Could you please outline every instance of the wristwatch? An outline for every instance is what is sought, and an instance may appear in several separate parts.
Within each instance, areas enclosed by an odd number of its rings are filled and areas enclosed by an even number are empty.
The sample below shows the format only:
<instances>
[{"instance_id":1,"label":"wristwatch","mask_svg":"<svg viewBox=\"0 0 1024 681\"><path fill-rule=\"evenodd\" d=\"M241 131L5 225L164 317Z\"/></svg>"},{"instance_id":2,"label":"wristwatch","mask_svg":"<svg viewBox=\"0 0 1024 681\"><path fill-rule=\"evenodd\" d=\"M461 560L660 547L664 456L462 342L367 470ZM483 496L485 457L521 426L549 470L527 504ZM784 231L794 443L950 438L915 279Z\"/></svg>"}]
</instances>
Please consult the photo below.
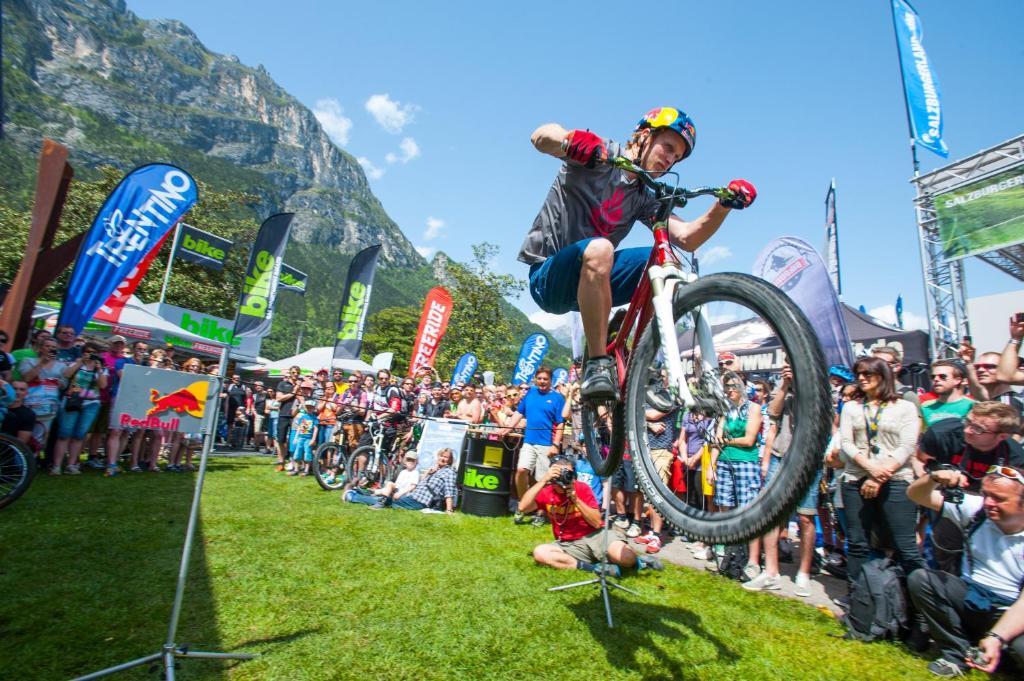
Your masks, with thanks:
<instances>
[{"instance_id":1,"label":"wristwatch","mask_svg":"<svg viewBox=\"0 0 1024 681\"><path fill-rule=\"evenodd\" d=\"M996 638L1000 642L1002 650L1006 650L1009 644L1008 644L1007 640L995 632L990 630L991 631L986 632L982 638L986 638L991 637Z\"/></svg>"}]
</instances>

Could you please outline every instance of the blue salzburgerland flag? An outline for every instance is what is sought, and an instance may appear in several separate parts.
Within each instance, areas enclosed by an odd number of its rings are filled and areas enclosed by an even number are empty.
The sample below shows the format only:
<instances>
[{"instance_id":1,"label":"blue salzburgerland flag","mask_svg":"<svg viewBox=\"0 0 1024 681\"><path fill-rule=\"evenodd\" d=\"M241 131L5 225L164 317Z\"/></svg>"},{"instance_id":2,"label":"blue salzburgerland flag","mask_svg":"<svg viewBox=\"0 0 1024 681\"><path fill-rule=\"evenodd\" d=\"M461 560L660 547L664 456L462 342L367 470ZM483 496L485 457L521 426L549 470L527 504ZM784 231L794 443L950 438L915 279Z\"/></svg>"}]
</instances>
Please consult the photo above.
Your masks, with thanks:
<instances>
[{"instance_id":1,"label":"blue salzburgerland flag","mask_svg":"<svg viewBox=\"0 0 1024 681\"><path fill-rule=\"evenodd\" d=\"M905 0L891 0L893 16L910 127L913 136L918 144L943 157L948 157L948 149L943 139L943 122L940 93L937 79L933 73L923 46L923 33L920 20L914 8Z\"/></svg>"}]
</instances>

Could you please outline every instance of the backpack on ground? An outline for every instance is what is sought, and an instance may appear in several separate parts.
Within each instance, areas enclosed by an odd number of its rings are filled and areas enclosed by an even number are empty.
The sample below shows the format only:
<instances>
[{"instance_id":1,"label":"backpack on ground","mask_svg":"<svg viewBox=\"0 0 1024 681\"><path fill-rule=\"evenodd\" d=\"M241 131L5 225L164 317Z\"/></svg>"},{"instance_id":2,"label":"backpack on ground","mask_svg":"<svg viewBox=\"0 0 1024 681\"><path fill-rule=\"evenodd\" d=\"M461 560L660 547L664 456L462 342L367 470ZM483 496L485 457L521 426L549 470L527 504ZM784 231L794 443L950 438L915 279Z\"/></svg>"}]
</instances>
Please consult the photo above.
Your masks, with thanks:
<instances>
[{"instance_id":1,"label":"backpack on ground","mask_svg":"<svg viewBox=\"0 0 1024 681\"><path fill-rule=\"evenodd\" d=\"M725 548L725 553L718 566L718 574L739 581L747 581L744 571L748 561L748 547L745 543L744 544L730 545Z\"/></svg>"},{"instance_id":2,"label":"backpack on ground","mask_svg":"<svg viewBox=\"0 0 1024 681\"><path fill-rule=\"evenodd\" d=\"M847 637L867 641L898 639L908 626L907 611L907 599L904 587L904 576L901 567L890 559L882 556L865 562L860 575L851 587L849 611L840 619L847 626Z\"/></svg>"}]
</instances>

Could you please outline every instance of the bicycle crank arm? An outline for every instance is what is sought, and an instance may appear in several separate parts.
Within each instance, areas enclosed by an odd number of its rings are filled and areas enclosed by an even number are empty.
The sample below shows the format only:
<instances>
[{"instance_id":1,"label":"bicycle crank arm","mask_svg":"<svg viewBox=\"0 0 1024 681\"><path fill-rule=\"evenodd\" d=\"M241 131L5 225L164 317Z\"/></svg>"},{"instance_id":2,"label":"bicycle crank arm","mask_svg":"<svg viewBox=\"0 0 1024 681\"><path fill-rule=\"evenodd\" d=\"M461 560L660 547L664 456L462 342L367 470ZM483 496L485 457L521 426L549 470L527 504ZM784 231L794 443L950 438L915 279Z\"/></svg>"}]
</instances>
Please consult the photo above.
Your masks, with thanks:
<instances>
[{"instance_id":1,"label":"bicycle crank arm","mask_svg":"<svg viewBox=\"0 0 1024 681\"><path fill-rule=\"evenodd\" d=\"M669 379L669 389L676 401L682 403L688 409L694 406L695 400L686 381L681 360L673 313L673 300L676 287L683 283L682 273L674 267L656 265L648 268L651 282L653 308Z\"/></svg>"}]
</instances>

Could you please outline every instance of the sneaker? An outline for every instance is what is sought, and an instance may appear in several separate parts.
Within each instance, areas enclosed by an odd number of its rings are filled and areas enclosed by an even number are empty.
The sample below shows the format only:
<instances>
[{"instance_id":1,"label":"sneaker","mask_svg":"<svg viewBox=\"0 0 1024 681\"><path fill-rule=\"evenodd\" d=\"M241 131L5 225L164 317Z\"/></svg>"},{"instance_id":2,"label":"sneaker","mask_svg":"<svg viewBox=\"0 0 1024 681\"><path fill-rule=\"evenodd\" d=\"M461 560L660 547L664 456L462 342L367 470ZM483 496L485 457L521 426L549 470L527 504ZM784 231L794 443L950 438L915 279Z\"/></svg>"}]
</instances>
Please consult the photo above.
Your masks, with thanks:
<instances>
[{"instance_id":1,"label":"sneaker","mask_svg":"<svg viewBox=\"0 0 1024 681\"><path fill-rule=\"evenodd\" d=\"M646 553L651 554L656 553L660 551L662 547L662 542L659 536L655 535L646 543Z\"/></svg>"},{"instance_id":2,"label":"sneaker","mask_svg":"<svg viewBox=\"0 0 1024 681\"><path fill-rule=\"evenodd\" d=\"M641 544L646 544L651 541L652 538L656 538L657 536L652 530L647 533L642 535L635 538L634 542Z\"/></svg>"},{"instance_id":3,"label":"sneaker","mask_svg":"<svg viewBox=\"0 0 1024 681\"><path fill-rule=\"evenodd\" d=\"M49 473L50 476L58 476L62 475L62 472L60 467L54 466L50 468Z\"/></svg>"},{"instance_id":4,"label":"sneaker","mask_svg":"<svg viewBox=\"0 0 1024 681\"><path fill-rule=\"evenodd\" d=\"M104 462L100 459L96 458L90 458L86 463L87 466L94 469L102 470L105 466Z\"/></svg>"},{"instance_id":5,"label":"sneaker","mask_svg":"<svg viewBox=\"0 0 1024 681\"><path fill-rule=\"evenodd\" d=\"M530 524L534 527L542 527L549 522L547 517L544 515L535 515Z\"/></svg>"},{"instance_id":6,"label":"sneaker","mask_svg":"<svg viewBox=\"0 0 1024 681\"><path fill-rule=\"evenodd\" d=\"M143 470L141 466L137 464L130 467L129 471L135 473L139 473L143 472Z\"/></svg>"},{"instance_id":7,"label":"sneaker","mask_svg":"<svg viewBox=\"0 0 1024 681\"><path fill-rule=\"evenodd\" d=\"M843 596L837 596L832 599L833 603L845 611L848 611L850 607L850 598L848 594Z\"/></svg>"},{"instance_id":8,"label":"sneaker","mask_svg":"<svg viewBox=\"0 0 1024 681\"><path fill-rule=\"evenodd\" d=\"M370 511L371 510L382 510L387 508L388 507L384 504L380 502L379 502L369 506Z\"/></svg>"},{"instance_id":9,"label":"sneaker","mask_svg":"<svg viewBox=\"0 0 1024 681\"><path fill-rule=\"evenodd\" d=\"M285 468L283 464L280 463L275 466L275 471L278 472L282 472L286 469Z\"/></svg>"},{"instance_id":10,"label":"sneaker","mask_svg":"<svg viewBox=\"0 0 1024 681\"><path fill-rule=\"evenodd\" d=\"M622 571L620 566L612 563L607 563L603 565L598 565L594 571L595 574L600 574L602 573L606 576L621 578Z\"/></svg>"},{"instance_id":11,"label":"sneaker","mask_svg":"<svg viewBox=\"0 0 1024 681\"><path fill-rule=\"evenodd\" d=\"M710 547L702 547L693 553L693 555L696 560L713 561L715 557L713 549Z\"/></svg>"},{"instance_id":12,"label":"sneaker","mask_svg":"<svg viewBox=\"0 0 1024 681\"><path fill-rule=\"evenodd\" d=\"M769 576L766 572L762 572L749 581L742 584L742 588L749 591L780 590L781 584L779 576Z\"/></svg>"},{"instance_id":13,"label":"sneaker","mask_svg":"<svg viewBox=\"0 0 1024 681\"><path fill-rule=\"evenodd\" d=\"M795 580L794 595L801 597L808 597L811 595L810 584L810 575L803 573L798 573Z\"/></svg>"},{"instance_id":14,"label":"sneaker","mask_svg":"<svg viewBox=\"0 0 1024 681\"><path fill-rule=\"evenodd\" d=\"M527 523L526 515L522 512L516 511L513 517L513 521L515 525L523 525Z\"/></svg>"},{"instance_id":15,"label":"sneaker","mask_svg":"<svg viewBox=\"0 0 1024 681\"><path fill-rule=\"evenodd\" d=\"M927 668L934 675L945 678L950 678L965 676L965 669L956 663L943 658L940 658L930 663Z\"/></svg>"},{"instance_id":16,"label":"sneaker","mask_svg":"<svg viewBox=\"0 0 1024 681\"><path fill-rule=\"evenodd\" d=\"M164 470L160 468L158 464L152 464L148 470L155 473L160 473Z\"/></svg>"},{"instance_id":17,"label":"sneaker","mask_svg":"<svg viewBox=\"0 0 1024 681\"><path fill-rule=\"evenodd\" d=\"M329 473L322 477L324 484L330 485L334 483L336 479L333 474Z\"/></svg>"},{"instance_id":18,"label":"sneaker","mask_svg":"<svg viewBox=\"0 0 1024 681\"><path fill-rule=\"evenodd\" d=\"M629 526L626 532L627 537L634 538L638 537L642 532L642 530L638 523L632 522Z\"/></svg>"},{"instance_id":19,"label":"sneaker","mask_svg":"<svg viewBox=\"0 0 1024 681\"><path fill-rule=\"evenodd\" d=\"M760 567L758 565L751 563L747 563L743 569L743 574L747 580L753 580L758 577L761 573Z\"/></svg>"},{"instance_id":20,"label":"sneaker","mask_svg":"<svg viewBox=\"0 0 1024 681\"><path fill-rule=\"evenodd\" d=\"M121 473L121 469L116 465L108 465L104 472L104 477L113 477Z\"/></svg>"},{"instance_id":21,"label":"sneaker","mask_svg":"<svg viewBox=\"0 0 1024 681\"><path fill-rule=\"evenodd\" d=\"M662 561L657 556L643 555L641 556L637 555L637 571L648 569L656 571L660 571L664 569Z\"/></svg>"},{"instance_id":22,"label":"sneaker","mask_svg":"<svg viewBox=\"0 0 1024 681\"><path fill-rule=\"evenodd\" d=\"M581 399L588 401L613 401L617 399L615 371L614 363L609 356L590 358L585 364L583 379L581 385Z\"/></svg>"},{"instance_id":23,"label":"sneaker","mask_svg":"<svg viewBox=\"0 0 1024 681\"><path fill-rule=\"evenodd\" d=\"M166 466L164 470L168 472L174 472L178 473L182 472L180 465L171 464L171 465Z\"/></svg>"},{"instance_id":24,"label":"sneaker","mask_svg":"<svg viewBox=\"0 0 1024 681\"><path fill-rule=\"evenodd\" d=\"M80 475L81 473L80 468L78 464L69 464L66 468L65 473L69 475Z\"/></svg>"},{"instance_id":25,"label":"sneaker","mask_svg":"<svg viewBox=\"0 0 1024 681\"><path fill-rule=\"evenodd\" d=\"M626 529L630 526L630 521L628 517L624 515L618 515L613 522L613 525L621 529Z\"/></svg>"}]
</instances>

